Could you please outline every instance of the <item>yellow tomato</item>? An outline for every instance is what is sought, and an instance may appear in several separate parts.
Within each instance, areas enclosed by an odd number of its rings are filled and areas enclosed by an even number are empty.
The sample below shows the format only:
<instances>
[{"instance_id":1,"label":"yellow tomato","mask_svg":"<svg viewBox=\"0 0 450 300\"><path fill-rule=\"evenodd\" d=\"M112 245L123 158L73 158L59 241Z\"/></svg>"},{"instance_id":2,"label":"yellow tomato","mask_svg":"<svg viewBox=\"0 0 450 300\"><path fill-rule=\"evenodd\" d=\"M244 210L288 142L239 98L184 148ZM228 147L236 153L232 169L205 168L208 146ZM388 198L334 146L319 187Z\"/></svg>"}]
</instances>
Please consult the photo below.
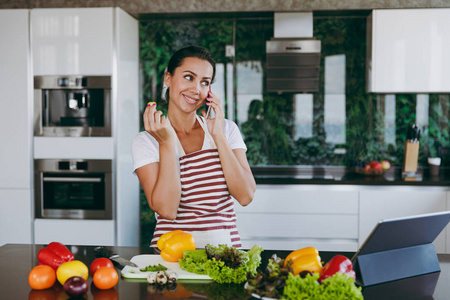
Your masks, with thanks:
<instances>
[{"instance_id":1,"label":"yellow tomato","mask_svg":"<svg viewBox=\"0 0 450 300\"><path fill-rule=\"evenodd\" d=\"M56 275L57 279L63 286L65 282L68 278L75 276L83 277L86 281L88 279L89 271L88 267L82 262L78 260L72 260L74 261L67 262L60 265L57 270Z\"/></svg>"}]
</instances>

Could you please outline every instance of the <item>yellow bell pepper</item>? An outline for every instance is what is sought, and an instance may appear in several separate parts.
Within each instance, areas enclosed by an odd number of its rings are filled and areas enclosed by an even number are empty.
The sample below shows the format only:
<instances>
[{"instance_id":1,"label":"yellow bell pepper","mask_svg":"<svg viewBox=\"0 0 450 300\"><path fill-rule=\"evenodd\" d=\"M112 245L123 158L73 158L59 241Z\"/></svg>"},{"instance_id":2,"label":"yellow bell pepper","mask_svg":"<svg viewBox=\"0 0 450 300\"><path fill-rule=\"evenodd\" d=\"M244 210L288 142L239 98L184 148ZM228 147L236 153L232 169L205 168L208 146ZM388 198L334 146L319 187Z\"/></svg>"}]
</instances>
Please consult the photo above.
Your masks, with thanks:
<instances>
[{"instance_id":1,"label":"yellow bell pepper","mask_svg":"<svg viewBox=\"0 0 450 300\"><path fill-rule=\"evenodd\" d=\"M158 239L157 246L161 251L161 257L165 260L169 262L178 262L179 259L183 258L183 254L184 250L195 250L195 242L193 236L190 234L181 230L176 230L164 234Z\"/></svg>"},{"instance_id":2,"label":"yellow bell pepper","mask_svg":"<svg viewBox=\"0 0 450 300\"><path fill-rule=\"evenodd\" d=\"M284 263L285 267L291 261L290 266L293 270L293 274L296 275L303 271L308 271L314 273L320 273L323 267L319 253L317 249L313 247L305 247L307 248L302 248L294 251L289 254L286 258Z\"/></svg>"},{"instance_id":3,"label":"yellow bell pepper","mask_svg":"<svg viewBox=\"0 0 450 300\"><path fill-rule=\"evenodd\" d=\"M290 260L294 261L298 258L304 255L312 254L319 255L319 253L317 249L313 247L305 247L307 248L302 248L294 251L289 254L286 258L284 263L285 267Z\"/></svg>"},{"instance_id":4,"label":"yellow bell pepper","mask_svg":"<svg viewBox=\"0 0 450 300\"><path fill-rule=\"evenodd\" d=\"M294 275L296 275L303 271L308 271L314 273L320 273L323 267L322 266L321 260L320 256L313 254L307 254L296 259L291 266Z\"/></svg>"}]
</instances>

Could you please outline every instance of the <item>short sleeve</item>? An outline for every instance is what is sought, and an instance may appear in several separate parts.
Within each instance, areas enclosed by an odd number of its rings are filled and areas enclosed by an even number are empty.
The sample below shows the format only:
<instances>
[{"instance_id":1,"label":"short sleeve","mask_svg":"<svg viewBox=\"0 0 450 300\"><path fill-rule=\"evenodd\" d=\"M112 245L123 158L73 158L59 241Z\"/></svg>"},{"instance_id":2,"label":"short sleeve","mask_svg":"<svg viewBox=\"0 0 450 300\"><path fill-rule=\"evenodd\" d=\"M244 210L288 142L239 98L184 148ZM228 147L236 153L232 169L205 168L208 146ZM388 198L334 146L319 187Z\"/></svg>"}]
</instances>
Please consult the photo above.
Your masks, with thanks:
<instances>
[{"instance_id":1,"label":"short sleeve","mask_svg":"<svg viewBox=\"0 0 450 300\"><path fill-rule=\"evenodd\" d=\"M159 162L159 146L157 142L148 132L142 131L135 136L132 142L131 146L131 150L133 162L133 173L137 169L145 165L156 162Z\"/></svg>"},{"instance_id":2,"label":"short sleeve","mask_svg":"<svg viewBox=\"0 0 450 300\"><path fill-rule=\"evenodd\" d=\"M238 127L237 124L230 120L225 119L225 129L228 141L231 149L242 149L247 150L247 148L243 140L242 136Z\"/></svg>"}]
</instances>

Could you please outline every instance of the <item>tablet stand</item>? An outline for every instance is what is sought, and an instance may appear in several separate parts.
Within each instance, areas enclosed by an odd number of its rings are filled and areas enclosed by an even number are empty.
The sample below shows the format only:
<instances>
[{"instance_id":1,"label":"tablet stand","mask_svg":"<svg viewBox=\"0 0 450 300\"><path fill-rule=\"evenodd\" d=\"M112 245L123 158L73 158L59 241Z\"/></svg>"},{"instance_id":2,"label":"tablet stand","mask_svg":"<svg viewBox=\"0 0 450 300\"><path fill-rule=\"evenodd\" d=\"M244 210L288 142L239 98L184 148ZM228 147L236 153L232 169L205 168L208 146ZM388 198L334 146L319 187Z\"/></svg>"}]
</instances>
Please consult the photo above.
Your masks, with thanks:
<instances>
[{"instance_id":1,"label":"tablet stand","mask_svg":"<svg viewBox=\"0 0 450 300\"><path fill-rule=\"evenodd\" d=\"M440 271L439 263L434 245L430 243L428 244L418 245L414 246L378 252L371 253L357 256L354 267L361 284L364 286L368 286L387 282L426 274Z\"/></svg>"}]
</instances>

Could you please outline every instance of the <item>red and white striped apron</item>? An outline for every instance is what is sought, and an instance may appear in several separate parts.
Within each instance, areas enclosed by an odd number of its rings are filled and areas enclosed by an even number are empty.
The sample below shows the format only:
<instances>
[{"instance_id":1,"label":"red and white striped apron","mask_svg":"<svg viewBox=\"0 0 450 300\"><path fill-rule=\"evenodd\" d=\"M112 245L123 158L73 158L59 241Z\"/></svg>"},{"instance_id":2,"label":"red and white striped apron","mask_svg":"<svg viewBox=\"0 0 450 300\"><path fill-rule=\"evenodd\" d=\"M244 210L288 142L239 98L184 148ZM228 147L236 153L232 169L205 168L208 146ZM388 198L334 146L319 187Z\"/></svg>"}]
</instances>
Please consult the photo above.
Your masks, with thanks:
<instances>
[{"instance_id":1,"label":"red and white striped apron","mask_svg":"<svg viewBox=\"0 0 450 300\"><path fill-rule=\"evenodd\" d=\"M191 233L193 235L197 248L203 248L207 244L217 245L224 244L235 247L241 247L240 237L236 225L236 217L234 209L234 200L229 193L225 180L217 148L205 124L197 115L197 119L205 132L205 139L206 137L214 149L201 150L186 155L177 137L176 138L177 149L179 154L181 187L181 198L177 213L176 220L161 219L157 214L157 222L153 238L150 246L155 247L158 239L164 233L178 229Z\"/></svg>"}]
</instances>

